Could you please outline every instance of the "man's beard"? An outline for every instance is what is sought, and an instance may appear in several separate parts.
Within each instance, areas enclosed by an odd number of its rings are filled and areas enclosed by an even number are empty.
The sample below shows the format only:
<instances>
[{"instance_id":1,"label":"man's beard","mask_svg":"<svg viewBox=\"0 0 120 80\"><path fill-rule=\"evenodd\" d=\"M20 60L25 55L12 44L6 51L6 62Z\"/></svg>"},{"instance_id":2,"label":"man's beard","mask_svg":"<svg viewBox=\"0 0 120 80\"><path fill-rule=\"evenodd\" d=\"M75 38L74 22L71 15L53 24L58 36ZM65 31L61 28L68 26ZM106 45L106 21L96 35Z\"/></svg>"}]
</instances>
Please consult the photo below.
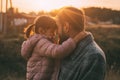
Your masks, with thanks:
<instances>
[{"instance_id":1,"label":"man's beard","mask_svg":"<svg viewBox=\"0 0 120 80\"><path fill-rule=\"evenodd\" d=\"M63 32L61 36L60 34L60 44L67 40L69 37L64 33Z\"/></svg>"}]
</instances>

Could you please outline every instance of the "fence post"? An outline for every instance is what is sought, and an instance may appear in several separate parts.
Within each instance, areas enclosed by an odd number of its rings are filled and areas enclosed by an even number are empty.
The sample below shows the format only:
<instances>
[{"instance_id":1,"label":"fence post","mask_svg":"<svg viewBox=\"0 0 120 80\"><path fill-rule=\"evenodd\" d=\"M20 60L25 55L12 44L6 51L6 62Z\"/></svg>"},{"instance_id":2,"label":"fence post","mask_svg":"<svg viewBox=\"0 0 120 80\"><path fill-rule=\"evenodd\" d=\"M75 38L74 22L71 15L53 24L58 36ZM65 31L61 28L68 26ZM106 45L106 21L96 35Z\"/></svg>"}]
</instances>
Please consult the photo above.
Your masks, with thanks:
<instances>
[{"instance_id":1,"label":"fence post","mask_svg":"<svg viewBox=\"0 0 120 80\"><path fill-rule=\"evenodd\" d=\"M4 34L8 33L7 32L7 25L8 27L7 22L7 16L8 4L8 0L6 0L6 12L4 18Z\"/></svg>"},{"instance_id":2,"label":"fence post","mask_svg":"<svg viewBox=\"0 0 120 80\"><path fill-rule=\"evenodd\" d=\"M2 0L1 0L1 4L0 7L1 5L0 12L0 32L2 32L3 26L3 19L2 6Z\"/></svg>"}]
</instances>

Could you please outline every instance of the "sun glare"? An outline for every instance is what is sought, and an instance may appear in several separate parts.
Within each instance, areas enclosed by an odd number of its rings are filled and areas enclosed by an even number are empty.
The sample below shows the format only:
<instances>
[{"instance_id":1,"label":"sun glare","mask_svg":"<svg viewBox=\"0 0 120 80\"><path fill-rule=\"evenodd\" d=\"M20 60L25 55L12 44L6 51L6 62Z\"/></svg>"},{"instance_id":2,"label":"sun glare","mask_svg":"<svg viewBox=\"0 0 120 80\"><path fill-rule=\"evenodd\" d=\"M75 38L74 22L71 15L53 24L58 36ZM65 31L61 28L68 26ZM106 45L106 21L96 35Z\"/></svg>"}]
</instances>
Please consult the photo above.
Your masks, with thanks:
<instances>
[{"instance_id":1,"label":"sun glare","mask_svg":"<svg viewBox=\"0 0 120 80\"><path fill-rule=\"evenodd\" d=\"M22 10L25 11L25 10L28 11L32 10L33 11L37 11L37 12L41 10L48 11L50 11L54 9L57 9L67 4L64 4L64 0L56 1L58 0L29 0L21 1L21 5L19 4L18 3L17 0L13 0L15 4L18 4L16 5L14 6L18 7L22 12ZM20 2L20 1L19 0L19 2ZM23 2L25 3L22 3Z\"/></svg>"},{"instance_id":2,"label":"sun glare","mask_svg":"<svg viewBox=\"0 0 120 80\"><path fill-rule=\"evenodd\" d=\"M43 10L48 11L58 8L58 6L56 6L54 1L46 0L38 0L40 1L36 1L35 4L37 6L33 7L37 10Z\"/></svg>"},{"instance_id":3,"label":"sun glare","mask_svg":"<svg viewBox=\"0 0 120 80\"><path fill-rule=\"evenodd\" d=\"M34 11L39 12L40 10L49 11L56 9L58 9L64 6L73 6L80 7L86 4L82 3L82 5L80 1L82 0L75 0L77 1L73 0L25 0L20 2L20 0L13 0L13 6L14 4L16 8L17 6L20 10L21 11L27 11L25 12Z\"/></svg>"},{"instance_id":4,"label":"sun glare","mask_svg":"<svg viewBox=\"0 0 120 80\"><path fill-rule=\"evenodd\" d=\"M108 7L115 8L120 10L119 5L114 5L112 5L108 3L109 2L110 2L111 1L112 4L112 1L112 0L109 1L108 2L106 1L96 0L91 1L89 0L12 0L13 6L14 7L19 9L19 11L26 12L30 12L32 11L39 12L40 10L49 11L56 9L58 9L64 6L73 6L78 8L83 7L97 6L102 7L106 7L104 6ZM3 1L3 5L4 5L3 9L5 12L5 1L7 0L2 0ZM117 3L115 1L117 1L117 0L114 1L114 3L115 4Z\"/></svg>"}]
</instances>

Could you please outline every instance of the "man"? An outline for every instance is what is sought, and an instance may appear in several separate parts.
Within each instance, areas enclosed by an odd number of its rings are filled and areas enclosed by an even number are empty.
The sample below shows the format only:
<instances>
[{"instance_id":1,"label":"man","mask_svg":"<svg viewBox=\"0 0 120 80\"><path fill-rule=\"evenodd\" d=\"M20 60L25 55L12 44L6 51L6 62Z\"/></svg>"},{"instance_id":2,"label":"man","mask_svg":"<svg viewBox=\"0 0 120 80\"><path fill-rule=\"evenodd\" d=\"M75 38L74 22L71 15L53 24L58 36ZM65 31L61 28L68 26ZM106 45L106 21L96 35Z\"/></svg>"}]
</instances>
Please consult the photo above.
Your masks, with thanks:
<instances>
[{"instance_id":1,"label":"man","mask_svg":"<svg viewBox=\"0 0 120 80\"><path fill-rule=\"evenodd\" d=\"M93 34L89 34L89 35L82 39L84 40L80 41L75 49L71 54L72 55L67 56L66 58L62 60L60 68L59 77L58 75L58 80L104 80L105 76L106 64L105 54L104 53L94 40L94 39L92 35ZM73 37L79 33L80 32L85 30L84 22L85 23L84 13L80 10L76 8L72 7L64 7L66 8L62 8L58 14L57 13L56 21L59 27L59 33L61 37L61 42L65 40L69 37Z\"/></svg>"}]
</instances>

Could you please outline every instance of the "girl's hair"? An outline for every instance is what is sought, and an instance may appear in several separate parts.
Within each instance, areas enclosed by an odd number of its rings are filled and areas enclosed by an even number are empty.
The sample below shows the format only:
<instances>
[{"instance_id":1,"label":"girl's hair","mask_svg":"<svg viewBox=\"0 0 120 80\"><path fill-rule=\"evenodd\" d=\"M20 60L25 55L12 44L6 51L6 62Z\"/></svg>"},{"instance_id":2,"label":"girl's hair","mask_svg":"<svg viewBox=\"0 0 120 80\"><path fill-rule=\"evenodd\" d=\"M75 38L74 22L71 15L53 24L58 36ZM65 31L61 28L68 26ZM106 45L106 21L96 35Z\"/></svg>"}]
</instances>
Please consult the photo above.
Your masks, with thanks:
<instances>
[{"instance_id":1,"label":"girl's hair","mask_svg":"<svg viewBox=\"0 0 120 80\"><path fill-rule=\"evenodd\" d=\"M25 34L26 38L29 38L32 32L33 33L39 34L39 28L40 28L45 31L51 28L54 30L57 30L57 25L55 20L51 17L47 15L43 15L38 17L37 17L34 22L34 23L28 26L25 30Z\"/></svg>"},{"instance_id":2,"label":"girl's hair","mask_svg":"<svg viewBox=\"0 0 120 80\"><path fill-rule=\"evenodd\" d=\"M84 12L83 11L73 7L63 7L65 8L61 8L60 11L57 16L61 24L64 25L65 22L67 22L71 25L72 29L76 30L77 31L83 31L84 29L85 18L84 17Z\"/></svg>"},{"instance_id":3,"label":"girl's hair","mask_svg":"<svg viewBox=\"0 0 120 80\"><path fill-rule=\"evenodd\" d=\"M27 29L26 27L24 31L25 33L25 37L28 38L29 38L32 33L33 28L34 24L30 24L32 25L27 26Z\"/></svg>"}]
</instances>

